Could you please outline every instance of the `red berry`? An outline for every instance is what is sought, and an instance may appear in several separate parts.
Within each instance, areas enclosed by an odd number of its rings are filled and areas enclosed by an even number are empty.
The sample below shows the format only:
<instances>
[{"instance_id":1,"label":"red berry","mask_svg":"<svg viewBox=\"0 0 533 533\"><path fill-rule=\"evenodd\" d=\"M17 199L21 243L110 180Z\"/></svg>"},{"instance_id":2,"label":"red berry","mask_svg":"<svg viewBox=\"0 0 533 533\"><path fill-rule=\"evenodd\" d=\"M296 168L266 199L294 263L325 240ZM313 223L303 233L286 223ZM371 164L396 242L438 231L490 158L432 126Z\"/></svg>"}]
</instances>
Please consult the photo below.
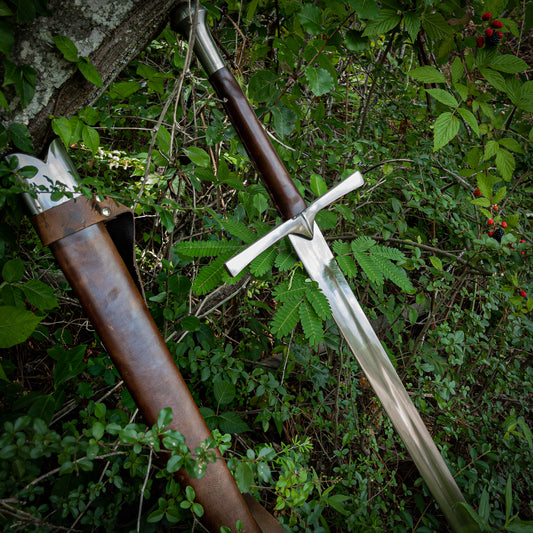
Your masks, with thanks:
<instances>
[{"instance_id":1,"label":"red berry","mask_svg":"<svg viewBox=\"0 0 533 533\"><path fill-rule=\"evenodd\" d=\"M485 34L487 37L491 37L493 34L494 30L490 29L492 28L488 28L485 30Z\"/></svg>"},{"instance_id":2,"label":"red berry","mask_svg":"<svg viewBox=\"0 0 533 533\"><path fill-rule=\"evenodd\" d=\"M520 243L524 243L527 241L524 239L522 239L521 238Z\"/></svg>"},{"instance_id":3,"label":"red berry","mask_svg":"<svg viewBox=\"0 0 533 533\"><path fill-rule=\"evenodd\" d=\"M500 31L498 31L496 32L499 38L502 39L503 37L503 33Z\"/></svg>"},{"instance_id":4,"label":"red berry","mask_svg":"<svg viewBox=\"0 0 533 533\"><path fill-rule=\"evenodd\" d=\"M483 21L487 21L491 19L491 15L492 16L490 12L487 12L483 14L481 18Z\"/></svg>"},{"instance_id":5,"label":"red berry","mask_svg":"<svg viewBox=\"0 0 533 533\"><path fill-rule=\"evenodd\" d=\"M493 219L489 219L487 222L488 225L491 226L494 224L494 220Z\"/></svg>"},{"instance_id":6,"label":"red berry","mask_svg":"<svg viewBox=\"0 0 533 533\"><path fill-rule=\"evenodd\" d=\"M521 290L519 294L520 294L521 297L525 298L527 297L527 293L523 290Z\"/></svg>"},{"instance_id":7,"label":"red berry","mask_svg":"<svg viewBox=\"0 0 533 533\"><path fill-rule=\"evenodd\" d=\"M478 197L481 196L481 192L479 188L478 188L474 191L473 195L474 193L474 196Z\"/></svg>"},{"instance_id":8,"label":"red berry","mask_svg":"<svg viewBox=\"0 0 533 533\"><path fill-rule=\"evenodd\" d=\"M494 233L494 231L489 231L488 233L489 237L493 237Z\"/></svg>"},{"instance_id":9,"label":"red berry","mask_svg":"<svg viewBox=\"0 0 533 533\"><path fill-rule=\"evenodd\" d=\"M478 48L482 48L484 44L484 40L483 36L478 36L476 40L477 46Z\"/></svg>"},{"instance_id":10,"label":"red berry","mask_svg":"<svg viewBox=\"0 0 533 533\"><path fill-rule=\"evenodd\" d=\"M491 27L499 29L503 27L503 23L500 21L496 20L491 23Z\"/></svg>"},{"instance_id":11,"label":"red berry","mask_svg":"<svg viewBox=\"0 0 533 533\"><path fill-rule=\"evenodd\" d=\"M495 211L497 212L499 209L498 205L494 205L492 208L494 212Z\"/></svg>"},{"instance_id":12,"label":"red berry","mask_svg":"<svg viewBox=\"0 0 533 533\"><path fill-rule=\"evenodd\" d=\"M507 224L505 221L501 223L501 225L503 228L507 228Z\"/></svg>"}]
</instances>

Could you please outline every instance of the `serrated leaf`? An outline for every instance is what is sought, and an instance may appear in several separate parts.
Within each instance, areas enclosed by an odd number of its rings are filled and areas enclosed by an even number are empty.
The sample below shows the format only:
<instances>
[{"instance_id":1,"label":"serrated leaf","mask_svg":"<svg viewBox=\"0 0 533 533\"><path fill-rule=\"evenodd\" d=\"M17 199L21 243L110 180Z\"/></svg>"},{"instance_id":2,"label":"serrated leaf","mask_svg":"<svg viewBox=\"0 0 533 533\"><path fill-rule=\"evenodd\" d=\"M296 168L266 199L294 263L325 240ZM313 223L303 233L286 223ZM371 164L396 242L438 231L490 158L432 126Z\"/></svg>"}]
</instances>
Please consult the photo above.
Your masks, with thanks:
<instances>
[{"instance_id":1,"label":"serrated leaf","mask_svg":"<svg viewBox=\"0 0 533 533\"><path fill-rule=\"evenodd\" d=\"M309 343L314 346L318 345L319 343L323 341L323 335L322 322L314 310L313 306L305 299L299 307L299 315L305 336Z\"/></svg>"},{"instance_id":2,"label":"serrated leaf","mask_svg":"<svg viewBox=\"0 0 533 533\"><path fill-rule=\"evenodd\" d=\"M22 308L10 306L0 306L0 348L9 348L17 344L24 342L33 332L43 318L35 315L33 313Z\"/></svg>"},{"instance_id":3,"label":"serrated leaf","mask_svg":"<svg viewBox=\"0 0 533 533\"><path fill-rule=\"evenodd\" d=\"M473 113L468 110L469 109L462 108L458 108L457 111L476 135L479 135L479 126L477 120L473 114Z\"/></svg>"},{"instance_id":4,"label":"serrated leaf","mask_svg":"<svg viewBox=\"0 0 533 533\"><path fill-rule=\"evenodd\" d=\"M514 157L511 152L505 149L500 148L496 155L496 166L502 177L505 181L509 181L511 179L516 166L516 162Z\"/></svg>"},{"instance_id":5,"label":"serrated leaf","mask_svg":"<svg viewBox=\"0 0 533 533\"><path fill-rule=\"evenodd\" d=\"M24 263L21 259L17 257L7 261L2 268L2 277L5 281L9 283L13 283L21 281L24 277L25 267Z\"/></svg>"},{"instance_id":6,"label":"serrated leaf","mask_svg":"<svg viewBox=\"0 0 533 533\"><path fill-rule=\"evenodd\" d=\"M424 14L421 22L422 26L430 38L434 41L445 39L454 33L453 29L446 21L440 13L433 13L429 12Z\"/></svg>"},{"instance_id":7,"label":"serrated leaf","mask_svg":"<svg viewBox=\"0 0 533 533\"><path fill-rule=\"evenodd\" d=\"M487 198L478 198L471 200L471 204L480 207L489 208L491 205L491 201Z\"/></svg>"},{"instance_id":8,"label":"serrated leaf","mask_svg":"<svg viewBox=\"0 0 533 533\"><path fill-rule=\"evenodd\" d=\"M408 33L410 38L414 42L420 30L421 23L420 14L411 12L405 12L404 15L404 20L405 28Z\"/></svg>"},{"instance_id":9,"label":"serrated leaf","mask_svg":"<svg viewBox=\"0 0 533 533\"><path fill-rule=\"evenodd\" d=\"M218 405L226 405L230 403L235 397L235 386L231 383L227 381L221 380L214 383L213 387L213 391L216 401Z\"/></svg>"},{"instance_id":10,"label":"serrated leaf","mask_svg":"<svg viewBox=\"0 0 533 533\"><path fill-rule=\"evenodd\" d=\"M289 135L293 132L295 128L295 124L297 117L296 113L292 110L284 107L280 105L276 105L270 109L273 117L273 125L275 130L279 137L284 138Z\"/></svg>"},{"instance_id":11,"label":"serrated leaf","mask_svg":"<svg viewBox=\"0 0 533 533\"><path fill-rule=\"evenodd\" d=\"M514 74L522 72L528 68L528 64L522 59L518 57L511 54L497 55L490 64L491 68L503 72L510 74Z\"/></svg>"},{"instance_id":12,"label":"serrated leaf","mask_svg":"<svg viewBox=\"0 0 533 533\"><path fill-rule=\"evenodd\" d=\"M320 20L321 14L321 10L316 6L310 3L308 3L303 5L300 11L297 15L299 21L307 32L312 35L316 35L322 32L322 28Z\"/></svg>"},{"instance_id":13,"label":"serrated leaf","mask_svg":"<svg viewBox=\"0 0 533 533\"><path fill-rule=\"evenodd\" d=\"M451 68L451 75L452 83L456 83L462 78L464 71L464 67L463 63L459 57L457 56L452 63Z\"/></svg>"},{"instance_id":14,"label":"serrated leaf","mask_svg":"<svg viewBox=\"0 0 533 533\"><path fill-rule=\"evenodd\" d=\"M364 19L375 19L379 14L379 7L375 0L349 0L349 4L356 12L358 17Z\"/></svg>"},{"instance_id":15,"label":"serrated leaf","mask_svg":"<svg viewBox=\"0 0 533 533\"><path fill-rule=\"evenodd\" d=\"M90 61L88 57L82 57L78 63L78 68L86 80L100 88L104 85L103 84L101 77L94 65Z\"/></svg>"},{"instance_id":16,"label":"serrated leaf","mask_svg":"<svg viewBox=\"0 0 533 533\"><path fill-rule=\"evenodd\" d=\"M518 153L523 153L523 150L521 145L515 139L511 138L503 138L499 139L499 144L509 150Z\"/></svg>"},{"instance_id":17,"label":"serrated leaf","mask_svg":"<svg viewBox=\"0 0 533 533\"><path fill-rule=\"evenodd\" d=\"M418 67L408 72L409 76L418 81L425 83L445 83L444 75L440 72L434 67L430 66L421 66L423 67Z\"/></svg>"},{"instance_id":18,"label":"serrated leaf","mask_svg":"<svg viewBox=\"0 0 533 533\"><path fill-rule=\"evenodd\" d=\"M489 83L491 85L496 89L506 93L507 91L506 83L504 77L498 72L489 68L481 68L480 71L483 76Z\"/></svg>"},{"instance_id":19,"label":"serrated leaf","mask_svg":"<svg viewBox=\"0 0 533 533\"><path fill-rule=\"evenodd\" d=\"M379 14L371 23L367 25L363 33L363 37L379 34L384 34L395 28L401 21L401 16L395 10L389 9L382 9Z\"/></svg>"},{"instance_id":20,"label":"serrated leaf","mask_svg":"<svg viewBox=\"0 0 533 533\"><path fill-rule=\"evenodd\" d=\"M281 337L287 335L295 329L299 319L299 306L301 305L302 299L296 298L291 298L281 305L276 312L271 323L271 329L273 334Z\"/></svg>"},{"instance_id":21,"label":"serrated leaf","mask_svg":"<svg viewBox=\"0 0 533 533\"><path fill-rule=\"evenodd\" d=\"M334 79L328 71L320 67L316 68L313 66L308 66L305 70L305 76L311 90L315 96L321 96L331 91L334 87Z\"/></svg>"},{"instance_id":22,"label":"serrated leaf","mask_svg":"<svg viewBox=\"0 0 533 533\"><path fill-rule=\"evenodd\" d=\"M31 305L42 310L48 310L58 306L58 302L53 289L49 286L37 279L32 279L21 286L21 288Z\"/></svg>"},{"instance_id":23,"label":"serrated leaf","mask_svg":"<svg viewBox=\"0 0 533 533\"><path fill-rule=\"evenodd\" d=\"M491 200L493 205L494 204L498 204L505 198L507 191L505 186L503 186L495 193ZM491 206L486 206L489 207Z\"/></svg>"},{"instance_id":24,"label":"serrated leaf","mask_svg":"<svg viewBox=\"0 0 533 533\"><path fill-rule=\"evenodd\" d=\"M484 157L484 161L488 160L498 153L499 149L499 144L498 142L493 140L488 140L485 146Z\"/></svg>"},{"instance_id":25,"label":"serrated leaf","mask_svg":"<svg viewBox=\"0 0 533 533\"><path fill-rule=\"evenodd\" d=\"M246 423L240 416L240 415L234 412L225 412L218 415L217 420L220 430L224 433L230 433L232 434L245 432L250 430L249 426Z\"/></svg>"},{"instance_id":26,"label":"serrated leaf","mask_svg":"<svg viewBox=\"0 0 533 533\"><path fill-rule=\"evenodd\" d=\"M533 81L527 81L521 85L520 90L518 101L512 103L516 103L519 108L525 111L529 112L533 112Z\"/></svg>"},{"instance_id":27,"label":"serrated leaf","mask_svg":"<svg viewBox=\"0 0 533 533\"><path fill-rule=\"evenodd\" d=\"M46 351L49 356L56 360L54 371L54 381L56 389L62 384L79 375L86 367L84 360L86 345L80 345L67 351L62 345L57 344Z\"/></svg>"},{"instance_id":28,"label":"serrated leaf","mask_svg":"<svg viewBox=\"0 0 533 533\"><path fill-rule=\"evenodd\" d=\"M54 43L63 55L66 60L70 62L78 62L78 51L76 45L67 37L63 35L57 35L53 37Z\"/></svg>"},{"instance_id":29,"label":"serrated leaf","mask_svg":"<svg viewBox=\"0 0 533 533\"><path fill-rule=\"evenodd\" d=\"M459 104L456 99L452 94L447 91L440 89L426 89L426 92L430 94L433 98L447 106L455 108L459 106Z\"/></svg>"},{"instance_id":30,"label":"serrated leaf","mask_svg":"<svg viewBox=\"0 0 533 533\"><path fill-rule=\"evenodd\" d=\"M488 199L492 198L493 192L493 185L500 179L496 179L489 174L478 174L476 179L478 188L484 197Z\"/></svg>"},{"instance_id":31,"label":"serrated leaf","mask_svg":"<svg viewBox=\"0 0 533 533\"><path fill-rule=\"evenodd\" d=\"M453 139L455 138L459 130L460 124L459 119L449 112L445 112L440 115L435 122L434 129L434 152L447 144Z\"/></svg>"}]
</instances>

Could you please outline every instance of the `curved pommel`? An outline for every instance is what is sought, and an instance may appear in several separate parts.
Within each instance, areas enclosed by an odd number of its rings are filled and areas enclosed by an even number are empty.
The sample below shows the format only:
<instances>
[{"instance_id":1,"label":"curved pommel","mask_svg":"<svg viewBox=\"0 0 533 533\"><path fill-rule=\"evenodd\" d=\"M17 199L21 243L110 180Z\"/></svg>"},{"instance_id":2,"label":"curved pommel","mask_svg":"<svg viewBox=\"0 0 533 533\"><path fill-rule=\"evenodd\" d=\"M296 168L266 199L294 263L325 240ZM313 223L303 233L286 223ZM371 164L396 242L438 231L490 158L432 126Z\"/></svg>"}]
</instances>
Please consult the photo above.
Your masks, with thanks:
<instances>
[{"instance_id":1,"label":"curved pommel","mask_svg":"<svg viewBox=\"0 0 533 533\"><path fill-rule=\"evenodd\" d=\"M216 45L213 40L206 22L207 9L199 3L197 10L191 1L182 2L171 12L170 19L171 28L189 40L192 28L194 31L193 48L208 76L210 76L217 71L224 67L224 62Z\"/></svg>"}]
</instances>

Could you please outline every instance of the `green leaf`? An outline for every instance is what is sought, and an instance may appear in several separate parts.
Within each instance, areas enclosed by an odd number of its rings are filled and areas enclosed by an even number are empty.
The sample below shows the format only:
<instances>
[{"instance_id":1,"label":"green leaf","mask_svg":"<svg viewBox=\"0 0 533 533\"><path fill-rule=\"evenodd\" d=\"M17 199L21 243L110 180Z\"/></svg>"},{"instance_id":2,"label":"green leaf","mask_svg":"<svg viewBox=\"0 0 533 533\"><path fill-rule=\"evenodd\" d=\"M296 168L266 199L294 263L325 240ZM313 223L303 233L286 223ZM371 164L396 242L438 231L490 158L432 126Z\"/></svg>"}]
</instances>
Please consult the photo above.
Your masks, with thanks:
<instances>
[{"instance_id":1,"label":"green leaf","mask_svg":"<svg viewBox=\"0 0 533 533\"><path fill-rule=\"evenodd\" d=\"M484 157L484 161L486 161L493 157L493 156L497 154L500 149L499 144L498 142L493 140L488 140L485 146Z\"/></svg>"},{"instance_id":2,"label":"green leaf","mask_svg":"<svg viewBox=\"0 0 533 533\"><path fill-rule=\"evenodd\" d=\"M505 79L500 73L496 71L489 68L481 68L480 72L483 76L489 83L491 85L496 89L506 93L507 89Z\"/></svg>"},{"instance_id":3,"label":"green leaf","mask_svg":"<svg viewBox=\"0 0 533 533\"><path fill-rule=\"evenodd\" d=\"M334 79L328 71L320 67L316 68L313 66L308 66L305 70L305 76L313 93L316 96L320 96L329 92L334 88Z\"/></svg>"},{"instance_id":4,"label":"green leaf","mask_svg":"<svg viewBox=\"0 0 533 533\"><path fill-rule=\"evenodd\" d=\"M231 254L223 254L206 266L201 269L200 270L192 285L192 288L195 293L199 295L205 294L219 285L228 275L223 264L231 257Z\"/></svg>"},{"instance_id":5,"label":"green leaf","mask_svg":"<svg viewBox=\"0 0 533 533\"><path fill-rule=\"evenodd\" d=\"M459 106L459 104L456 99L452 94L445 90L439 89L426 89L425 91L438 101L442 103L447 106L455 108Z\"/></svg>"},{"instance_id":6,"label":"green leaf","mask_svg":"<svg viewBox=\"0 0 533 533\"><path fill-rule=\"evenodd\" d=\"M467 109L463 108L458 108L457 111L476 135L479 135L480 131L479 130L479 126L477 120L471 111Z\"/></svg>"},{"instance_id":7,"label":"green leaf","mask_svg":"<svg viewBox=\"0 0 533 533\"><path fill-rule=\"evenodd\" d=\"M521 85L520 90L518 101L516 103L519 108L525 111L529 112L533 112L533 81L527 81Z\"/></svg>"},{"instance_id":8,"label":"green leaf","mask_svg":"<svg viewBox=\"0 0 533 533\"><path fill-rule=\"evenodd\" d=\"M421 22L420 15L415 12L405 12L404 15L404 20L405 28L408 33L411 40L414 43L418 34L420 30Z\"/></svg>"},{"instance_id":9,"label":"green leaf","mask_svg":"<svg viewBox=\"0 0 533 533\"><path fill-rule=\"evenodd\" d=\"M110 97L114 99L126 99L140 89L140 85L138 81L131 80L133 81L129 81L119 82L114 84L110 87L109 92Z\"/></svg>"},{"instance_id":10,"label":"green leaf","mask_svg":"<svg viewBox=\"0 0 533 533\"><path fill-rule=\"evenodd\" d=\"M314 310L313 306L305 299L299 307L299 316L306 338L311 345L316 346L323 341L323 335L322 322Z\"/></svg>"},{"instance_id":11,"label":"green leaf","mask_svg":"<svg viewBox=\"0 0 533 533\"><path fill-rule=\"evenodd\" d=\"M356 11L358 17L362 19L375 19L379 14L379 7L375 0L349 0L349 3L352 9Z\"/></svg>"},{"instance_id":12,"label":"green leaf","mask_svg":"<svg viewBox=\"0 0 533 533\"><path fill-rule=\"evenodd\" d=\"M491 200L492 204L498 204L505 198L507 191L505 186L503 186L498 189L498 190L494 195ZM491 206L486 206L489 207Z\"/></svg>"},{"instance_id":13,"label":"green leaf","mask_svg":"<svg viewBox=\"0 0 533 533\"><path fill-rule=\"evenodd\" d=\"M523 153L523 151L522 147L515 139L511 138L503 138L499 139L499 144L507 149L516 153Z\"/></svg>"},{"instance_id":14,"label":"green leaf","mask_svg":"<svg viewBox=\"0 0 533 533\"><path fill-rule=\"evenodd\" d=\"M167 427L171 424L173 419L173 415L172 408L168 407L164 407L166 408L161 409L158 415L157 420L157 424L156 424L158 429L163 429Z\"/></svg>"},{"instance_id":15,"label":"green leaf","mask_svg":"<svg viewBox=\"0 0 533 533\"><path fill-rule=\"evenodd\" d=\"M418 81L425 83L445 83L444 75L440 72L434 67L430 66L421 66L423 67L418 67L408 72L409 76Z\"/></svg>"},{"instance_id":16,"label":"green leaf","mask_svg":"<svg viewBox=\"0 0 533 533\"><path fill-rule=\"evenodd\" d=\"M385 278L389 279L404 291L410 294L414 293L415 290L405 271L402 267L396 265L391 261L377 254L373 258L378 265Z\"/></svg>"},{"instance_id":17,"label":"green leaf","mask_svg":"<svg viewBox=\"0 0 533 533\"><path fill-rule=\"evenodd\" d=\"M0 306L0 348L9 348L17 344L24 342L33 332L43 318L35 315L31 312L21 308L12 306Z\"/></svg>"},{"instance_id":18,"label":"green leaf","mask_svg":"<svg viewBox=\"0 0 533 533\"><path fill-rule=\"evenodd\" d=\"M487 490L484 490L482 493L479 504L478 513L481 518L484 522L488 522L490 514L490 509L489 494Z\"/></svg>"},{"instance_id":19,"label":"green leaf","mask_svg":"<svg viewBox=\"0 0 533 533\"><path fill-rule=\"evenodd\" d=\"M366 27L363 33L363 37L379 34L384 34L395 28L401 21L401 16L394 9L382 9L377 17L370 23Z\"/></svg>"},{"instance_id":20,"label":"green leaf","mask_svg":"<svg viewBox=\"0 0 533 533\"><path fill-rule=\"evenodd\" d=\"M31 279L20 287L24 293L30 304L39 309L44 310L52 309L58 306L58 302L54 292L53 288L37 279Z\"/></svg>"},{"instance_id":21,"label":"green leaf","mask_svg":"<svg viewBox=\"0 0 533 533\"><path fill-rule=\"evenodd\" d=\"M63 143L67 147L69 147L71 143L70 142L72 135L72 127L70 121L64 117L60 117L52 120L52 128L54 132L60 137Z\"/></svg>"},{"instance_id":22,"label":"green leaf","mask_svg":"<svg viewBox=\"0 0 533 533\"><path fill-rule=\"evenodd\" d=\"M246 423L237 413L233 412L224 412L217 417L218 424L220 429L223 433L228 433L232 434L245 432L250 430L249 426Z\"/></svg>"},{"instance_id":23,"label":"green leaf","mask_svg":"<svg viewBox=\"0 0 533 533\"><path fill-rule=\"evenodd\" d=\"M5 281L9 283L13 283L18 282L22 280L24 276L25 268L24 262L19 258L13 258L5 263L2 269L2 276Z\"/></svg>"},{"instance_id":24,"label":"green leaf","mask_svg":"<svg viewBox=\"0 0 533 533\"><path fill-rule=\"evenodd\" d=\"M328 300L322 292L318 287L315 281L312 288L311 286L306 294L306 298L311 304L317 316L324 320L331 317L331 311Z\"/></svg>"},{"instance_id":25,"label":"green leaf","mask_svg":"<svg viewBox=\"0 0 533 533\"><path fill-rule=\"evenodd\" d=\"M184 149L185 154L189 157L194 164L204 168L211 167L211 160L209 155L206 151L201 148L192 146L194 147Z\"/></svg>"},{"instance_id":26,"label":"green leaf","mask_svg":"<svg viewBox=\"0 0 533 533\"><path fill-rule=\"evenodd\" d=\"M56 360L54 371L54 381L56 389L62 384L79 375L86 367L84 360L87 345L79 345L72 349L66 350L61 344L57 344L47 350L49 356Z\"/></svg>"},{"instance_id":27,"label":"green leaf","mask_svg":"<svg viewBox=\"0 0 533 533\"><path fill-rule=\"evenodd\" d=\"M227 241L192 241L179 243L173 248L177 254L193 258L210 257L217 256L222 253L229 256L242 250L242 246L235 242Z\"/></svg>"},{"instance_id":28,"label":"green leaf","mask_svg":"<svg viewBox=\"0 0 533 533\"><path fill-rule=\"evenodd\" d=\"M494 69L503 72L511 74L515 74L523 71L527 69L528 65L525 61L518 57L511 54L507 54L503 55L499 55L491 62L490 66Z\"/></svg>"},{"instance_id":29,"label":"green leaf","mask_svg":"<svg viewBox=\"0 0 533 533\"><path fill-rule=\"evenodd\" d=\"M509 473L506 485L505 496L505 521L506 524L511 516L512 508L513 501L512 500L512 483L511 476Z\"/></svg>"},{"instance_id":30,"label":"green leaf","mask_svg":"<svg viewBox=\"0 0 533 533\"><path fill-rule=\"evenodd\" d=\"M280 105L277 105L271 108L272 115L274 120L273 121L274 128L277 134L282 138L283 138L289 135L294 131L295 127L295 123L297 119L297 116L295 112Z\"/></svg>"},{"instance_id":31,"label":"green leaf","mask_svg":"<svg viewBox=\"0 0 533 533\"><path fill-rule=\"evenodd\" d=\"M34 149L32 139L29 131L26 125L18 123L13 123L9 125L8 130L9 136L14 146L21 150L25 152L33 153Z\"/></svg>"},{"instance_id":32,"label":"green leaf","mask_svg":"<svg viewBox=\"0 0 533 533\"><path fill-rule=\"evenodd\" d=\"M365 50L368 42L368 38L362 37L362 31L350 29L346 31L345 38L345 44L348 50L355 51L361 51Z\"/></svg>"},{"instance_id":33,"label":"green leaf","mask_svg":"<svg viewBox=\"0 0 533 533\"><path fill-rule=\"evenodd\" d=\"M249 463L244 462L240 462L237 466L235 473L235 479L237 483L239 490L243 493L248 493L254 481L254 477L252 469Z\"/></svg>"},{"instance_id":34,"label":"green leaf","mask_svg":"<svg viewBox=\"0 0 533 533\"><path fill-rule=\"evenodd\" d=\"M505 181L509 181L511 179L516 166L516 162L514 157L511 152L505 149L500 148L496 155L496 166L502 177Z\"/></svg>"},{"instance_id":35,"label":"green leaf","mask_svg":"<svg viewBox=\"0 0 533 533\"><path fill-rule=\"evenodd\" d=\"M506 525L505 528L506 531L512 533L531 533L533 530L533 521L527 521L515 520L510 523Z\"/></svg>"},{"instance_id":36,"label":"green leaf","mask_svg":"<svg viewBox=\"0 0 533 533\"><path fill-rule=\"evenodd\" d=\"M222 380L214 382L213 391L218 406L225 405L229 404L235 397L235 387L232 383Z\"/></svg>"},{"instance_id":37,"label":"green leaf","mask_svg":"<svg viewBox=\"0 0 533 533\"><path fill-rule=\"evenodd\" d=\"M427 12L423 15L421 23L423 27L430 39L437 41L445 39L454 33L453 29L446 21L440 13L436 12L435 13Z\"/></svg>"},{"instance_id":38,"label":"green leaf","mask_svg":"<svg viewBox=\"0 0 533 533\"><path fill-rule=\"evenodd\" d=\"M14 44L15 38L13 26L4 20L0 20L0 51L7 56L11 56L11 51Z\"/></svg>"},{"instance_id":39,"label":"green leaf","mask_svg":"<svg viewBox=\"0 0 533 533\"><path fill-rule=\"evenodd\" d=\"M303 5L300 11L297 15L297 18L308 34L316 35L322 32L321 17L321 12L320 8L309 3Z\"/></svg>"},{"instance_id":40,"label":"green leaf","mask_svg":"<svg viewBox=\"0 0 533 533\"><path fill-rule=\"evenodd\" d=\"M57 35L53 37L54 43L63 55L66 60L72 62L78 62L78 51L76 45L67 37L63 35Z\"/></svg>"},{"instance_id":41,"label":"green leaf","mask_svg":"<svg viewBox=\"0 0 533 533\"><path fill-rule=\"evenodd\" d=\"M275 262L276 258L278 254L276 248L272 247L267 250L263 252L257 257L254 259L250 265L250 271L254 276L259 277L264 275L271 270Z\"/></svg>"},{"instance_id":42,"label":"green leaf","mask_svg":"<svg viewBox=\"0 0 533 533\"><path fill-rule=\"evenodd\" d=\"M285 302L277 310L271 323L272 333L281 337L287 335L295 329L299 319L299 313L298 309L301 303L301 299L293 298Z\"/></svg>"},{"instance_id":43,"label":"green leaf","mask_svg":"<svg viewBox=\"0 0 533 533\"><path fill-rule=\"evenodd\" d=\"M82 138L84 143L86 147L94 153L97 151L100 144L100 138L98 133L95 129L90 126L84 125L82 131Z\"/></svg>"},{"instance_id":44,"label":"green leaf","mask_svg":"<svg viewBox=\"0 0 533 533\"><path fill-rule=\"evenodd\" d=\"M322 196L327 190L327 185L324 180L321 176L313 172L310 179L310 186L313 193L318 197Z\"/></svg>"},{"instance_id":45,"label":"green leaf","mask_svg":"<svg viewBox=\"0 0 533 533\"><path fill-rule=\"evenodd\" d=\"M166 155L170 155L171 145L171 134L165 126L161 125L158 130L156 136L155 140L155 144L162 153Z\"/></svg>"},{"instance_id":46,"label":"green leaf","mask_svg":"<svg viewBox=\"0 0 533 533\"><path fill-rule=\"evenodd\" d=\"M459 130L460 124L459 119L449 112L445 112L440 115L435 122L434 129L434 152L447 144L453 139L455 138Z\"/></svg>"},{"instance_id":47,"label":"green leaf","mask_svg":"<svg viewBox=\"0 0 533 533\"><path fill-rule=\"evenodd\" d=\"M88 57L82 57L77 65L80 71L86 80L98 87L103 87L103 82L100 75L97 70L94 66L90 61Z\"/></svg>"},{"instance_id":48,"label":"green leaf","mask_svg":"<svg viewBox=\"0 0 533 533\"><path fill-rule=\"evenodd\" d=\"M477 198L470 201L471 204L477 206L481 207L488 208L492 205L490 200L487 198L482 197L484 198Z\"/></svg>"}]
</instances>

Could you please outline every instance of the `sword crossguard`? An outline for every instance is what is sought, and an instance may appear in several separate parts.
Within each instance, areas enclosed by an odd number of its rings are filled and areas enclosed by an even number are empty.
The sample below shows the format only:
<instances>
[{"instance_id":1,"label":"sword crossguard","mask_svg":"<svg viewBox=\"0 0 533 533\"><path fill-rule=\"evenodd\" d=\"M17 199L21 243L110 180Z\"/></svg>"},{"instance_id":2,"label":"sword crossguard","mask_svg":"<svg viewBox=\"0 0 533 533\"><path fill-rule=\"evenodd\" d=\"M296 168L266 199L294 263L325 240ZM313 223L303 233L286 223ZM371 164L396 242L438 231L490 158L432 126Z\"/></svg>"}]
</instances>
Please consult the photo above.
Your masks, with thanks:
<instances>
[{"instance_id":1,"label":"sword crossguard","mask_svg":"<svg viewBox=\"0 0 533 533\"><path fill-rule=\"evenodd\" d=\"M357 171L349 176L344 180L316 200L303 211L297 215L278 226L224 264L229 273L234 277L253 261L253 260L272 245L292 233L312 240L313 234L314 221L318 212L348 193L363 185L364 181L361 173Z\"/></svg>"}]
</instances>

